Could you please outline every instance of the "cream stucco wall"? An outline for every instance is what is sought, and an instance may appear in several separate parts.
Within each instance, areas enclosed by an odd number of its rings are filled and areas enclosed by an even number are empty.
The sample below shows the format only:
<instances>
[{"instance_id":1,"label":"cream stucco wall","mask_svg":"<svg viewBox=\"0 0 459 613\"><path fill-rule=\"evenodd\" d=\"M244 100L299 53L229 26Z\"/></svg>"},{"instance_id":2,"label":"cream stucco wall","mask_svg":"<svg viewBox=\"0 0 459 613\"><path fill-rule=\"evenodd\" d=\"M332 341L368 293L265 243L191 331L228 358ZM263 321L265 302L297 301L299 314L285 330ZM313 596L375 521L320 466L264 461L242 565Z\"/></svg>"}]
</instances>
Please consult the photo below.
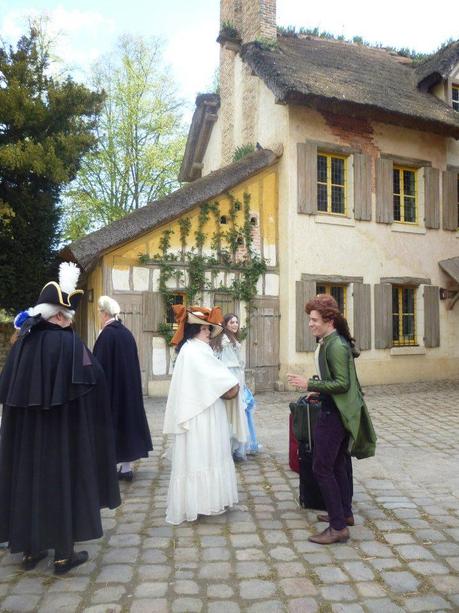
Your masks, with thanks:
<instances>
[{"instance_id":1,"label":"cream stucco wall","mask_svg":"<svg viewBox=\"0 0 459 613\"><path fill-rule=\"evenodd\" d=\"M352 217L344 218L321 214L311 216L297 214L297 143L311 140L355 148L376 159L382 154L430 162L433 167L444 170L450 165L459 166L459 142L426 132L376 122L322 114L312 109L276 104L273 94L260 79L250 77L256 109L248 108L244 93L247 89L247 72L239 55L234 53L230 72L231 86L224 90L231 98L227 107L232 109L232 117L219 113L204 160L204 175L221 166L230 153L223 151L222 130L231 130L231 141L235 147L246 143L247 127L244 123L244 113L252 115L254 139L267 148L283 147L283 154L278 165L279 212L278 217L280 289L280 378L285 384L287 371L313 371L312 354L295 352L295 283L303 273L330 275L360 276L371 286L372 304L372 347L374 347L374 285L379 283L381 277L414 277L429 278L432 284L445 287L450 280L439 268L437 261L459 255L459 233L424 228L423 170L417 172L419 216L420 224L414 227L398 224L384 225L375 222L376 202L374 168L372 179L372 222L355 221ZM447 312L445 302L440 302L441 339L440 347L431 349L423 347L423 286L417 289L418 348L410 348L397 351L372 349L364 352L358 362L362 381L366 383L398 382L459 376L459 307ZM353 178L352 154L347 162L348 196L352 202ZM433 93L441 98L447 96L447 87L440 87ZM352 312L352 288L349 287L348 317Z\"/></svg>"},{"instance_id":2,"label":"cream stucco wall","mask_svg":"<svg viewBox=\"0 0 459 613\"><path fill-rule=\"evenodd\" d=\"M430 278L433 285L445 286L448 280L438 265L437 261L459 255L459 242L455 233L425 228L423 223L422 170L418 174L421 223L414 228L401 224L380 224L375 222L375 197L373 180L372 222L365 222L325 214L303 215L297 213L297 143L311 140L357 147L374 157L381 153L429 161L437 168L445 169L449 162L447 140L441 137L398 127L375 123L371 124L353 125L353 131L346 132L346 127L329 123L318 113L308 109L291 107L288 140L284 145L284 164L279 171L279 198L281 213L279 221L279 236L281 299L281 380L285 380L285 374L290 371L314 372L312 354L296 352L292 332L295 328L295 283L303 273L331 275L360 276L372 286L372 319L374 320L373 287L383 277L413 277ZM364 384L455 377L459 377L459 309L447 312L445 302L440 302L441 338L440 348L428 349L423 348L422 330L417 330L420 349L410 348L400 352L407 355L394 355L394 351L373 349L363 352L359 360L359 371ZM417 313L419 326L423 320L422 286L417 292ZM374 321L372 321L373 341L374 348Z\"/></svg>"}]
</instances>

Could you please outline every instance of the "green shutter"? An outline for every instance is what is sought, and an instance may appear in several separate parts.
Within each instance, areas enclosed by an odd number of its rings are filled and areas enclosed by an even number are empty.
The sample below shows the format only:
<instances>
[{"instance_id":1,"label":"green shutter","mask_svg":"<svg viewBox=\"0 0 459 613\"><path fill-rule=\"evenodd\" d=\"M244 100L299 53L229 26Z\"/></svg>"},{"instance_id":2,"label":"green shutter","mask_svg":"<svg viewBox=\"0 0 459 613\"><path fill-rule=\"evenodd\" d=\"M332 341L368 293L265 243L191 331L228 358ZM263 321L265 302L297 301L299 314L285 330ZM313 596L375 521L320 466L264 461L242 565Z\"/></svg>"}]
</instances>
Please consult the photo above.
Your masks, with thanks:
<instances>
[{"instance_id":1,"label":"green shutter","mask_svg":"<svg viewBox=\"0 0 459 613\"><path fill-rule=\"evenodd\" d=\"M305 312L305 304L316 295L316 285L315 281L296 281L296 350L299 352L311 352L315 351L316 345L316 340L309 329L308 322L309 322L307 314Z\"/></svg>"},{"instance_id":2,"label":"green shutter","mask_svg":"<svg viewBox=\"0 0 459 613\"><path fill-rule=\"evenodd\" d=\"M424 323L425 327L424 334L424 342L425 346L430 348L440 346L440 340L439 293L439 286L425 286L423 287L424 293Z\"/></svg>"},{"instance_id":3,"label":"green shutter","mask_svg":"<svg viewBox=\"0 0 459 613\"><path fill-rule=\"evenodd\" d=\"M375 332L375 348L382 349L392 347L392 284L383 283L374 285Z\"/></svg>"},{"instance_id":4,"label":"green shutter","mask_svg":"<svg viewBox=\"0 0 459 613\"><path fill-rule=\"evenodd\" d=\"M376 159L376 221L380 223L384 223L388 224L393 222L393 164L392 160L382 158Z\"/></svg>"},{"instance_id":5,"label":"green shutter","mask_svg":"<svg viewBox=\"0 0 459 613\"><path fill-rule=\"evenodd\" d=\"M142 309L143 319L142 323L143 331L148 332L157 332L159 328L159 324L165 321L165 310L163 297L160 292L142 292Z\"/></svg>"},{"instance_id":6,"label":"green shutter","mask_svg":"<svg viewBox=\"0 0 459 613\"><path fill-rule=\"evenodd\" d=\"M369 284L357 283L353 283L353 330L356 341L357 347L363 350L371 349L371 289Z\"/></svg>"},{"instance_id":7,"label":"green shutter","mask_svg":"<svg viewBox=\"0 0 459 613\"><path fill-rule=\"evenodd\" d=\"M354 154L354 216L356 220L370 221L372 216L372 199L371 176L371 164L372 160L370 156L363 154Z\"/></svg>"},{"instance_id":8,"label":"green shutter","mask_svg":"<svg viewBox=\"0 0 459 613\"><path fill-rule=\"evenodd\" d=\"M297 143L297 212L303 214L313 214L317 212L317 145L313 143Z\"/></svg>"},{"instance_id":9,"label":"green shutter","mask_svg":"<svg viewBox=\"0 0 459 613\"><path fill-rule=\"evenodd\" d=\"M439 169L430 167L424 167L425 191L425 224L426 228L436 229L440 228L440 195L439 191L440 175Z\"/></svg>"}]
</instances>

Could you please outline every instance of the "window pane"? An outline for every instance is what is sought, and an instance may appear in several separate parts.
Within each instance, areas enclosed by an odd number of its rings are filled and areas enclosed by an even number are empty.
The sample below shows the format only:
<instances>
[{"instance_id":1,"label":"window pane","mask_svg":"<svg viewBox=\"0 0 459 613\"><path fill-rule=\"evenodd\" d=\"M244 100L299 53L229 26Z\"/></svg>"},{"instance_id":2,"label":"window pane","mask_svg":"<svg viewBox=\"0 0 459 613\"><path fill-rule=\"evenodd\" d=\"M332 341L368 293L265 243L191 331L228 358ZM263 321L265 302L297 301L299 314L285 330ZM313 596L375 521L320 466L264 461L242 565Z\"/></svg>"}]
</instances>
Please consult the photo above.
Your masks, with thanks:
<instances>
[{"instance_id":1,"label":"window pane","mask_svg":"<svg viewBox=\"0 0 459 613\"><path fill-rule=\"evenodd\" d=\"M321 211L327 211L327 187L326 185L318 184L317 189L317 202L318 210Z\"/></svg>"},{"instance_id":2,"label":"window pane","mask_svg":"<svg viewBox=\"0 0 459 613\"><path fill-rule=\"evenodd\" d=\"M403 313L414 313L414 288L403 288L402 293L402 297Z\"/></svg>"},{"instance_id":3,"label":"window pane","mask_svg":"<svg viewBox=\"0 0 459 613\"><path fill-rule=\"evenodd\" d=\"M339 213L343 214L345 212L344 207L344 187L332 186L332 212Z\"/></svg>"},{"instance_id":4,"label":"window pane","mask_svg":"<svg viewBox=\"0 0 459 613\"><path fill-rule=\"evenodd\" d=\"M331 174L332 172L331 180L332 184L336 185L340 185L344 186L344 160L339 158L335 158L331 157Z\"/></svg>"},{"instance_id":5,"label":"window pane","mask_svg":"<svg viewBox=\"0 0 459 613\"><path fill-rule=\"evenodd\" d=\"M400 210L400 196L394 194L393 199L393 206L394 210L393 212L394 220L396 221L400 221L401 217Z\"/></svg>"},{"instance_id":6,"label":"window pane","mask_svg":"<svg viewBox=\"0 0 459 613\"><path fill-rule=\"evenodd\" d=\"M317 158L317 172L318 182L321 182L326 183L327 179L327 158L324 156L319 155Z\"/></svg>"},{"instance_id":7,"label":"window pane","mask_svg":"<svg viewBox=\"0 0 459 613\"><path fill-rule=\"evenodd\" d=\"M393 190L394 194L400 194L400 172L398 169L394 169L393 172Z\"/></svg>"},{"instance_id":8,"label":"window pane","mask_svg":"<svg viewBox=\"0 0 459 613\"><path fill-rule=\"evenodd\" d=\"M392 287L392 310L394 314L398 314L399 310L398 295L399 295L397 287Z\"/></svg>"},{"instance_id":9,"label":"window pane","mask_svg":"<svg viewBox=\"0 0 459 613\"><path fill-rule=\"evenodd\" d=\"M414 341L414 335L415 331L414 326L414 315L410 314L406 314L408 315L403 315L403 332L404 340L409 341Z\"/></svg>"},{"instance_id":10,"label":"window pane","mask_svg":"<svg viewBox=\"0 0 459 613\"><path fill-rule=\"evenodd\" d=\"M316 284L316 293L319 294L325 294L326 292L326 286L322 285Z\"/></svg>"},{"instance_id":11,"label":"window pane","mask_svg":"<svg viewBox=\"0 0 459 613\"><path fill-rule=\"evenodd\" d=\"M393 314L393 341L397 343L400 339L399 332L399 319L398 315Z\"/></svg>"},{"instance_id":12,"label":"window pane","mask_svg":"<svg viewBox=\"0 0 459 613\"><path fill-rule=\"evenodd\" d=\"M341 312L343 313L345 304L344 303L344 287L334 286L332 286L331 289L330 293L335 299Z\"/></svg>"},{"instance_id":13,"label":"window pane","mask_svg":"<svg viewBox=\"0 0 459 613\"><path fill-rule=\"evenodd\" d=\"M404 194L407 195L415 197L415 173L412 171L403 171L404 173Z\"/></svg>"},{"instance_id":14,"label":"window pane","mask_svg":"<svg viewBox=\"0 0 459 613\"><path fill-rule=\"evenodd\" d=\"M404 222L416 222L416 210L415 199L410 197L405 197L404 202Z\"/></svg>"}]
</instances>

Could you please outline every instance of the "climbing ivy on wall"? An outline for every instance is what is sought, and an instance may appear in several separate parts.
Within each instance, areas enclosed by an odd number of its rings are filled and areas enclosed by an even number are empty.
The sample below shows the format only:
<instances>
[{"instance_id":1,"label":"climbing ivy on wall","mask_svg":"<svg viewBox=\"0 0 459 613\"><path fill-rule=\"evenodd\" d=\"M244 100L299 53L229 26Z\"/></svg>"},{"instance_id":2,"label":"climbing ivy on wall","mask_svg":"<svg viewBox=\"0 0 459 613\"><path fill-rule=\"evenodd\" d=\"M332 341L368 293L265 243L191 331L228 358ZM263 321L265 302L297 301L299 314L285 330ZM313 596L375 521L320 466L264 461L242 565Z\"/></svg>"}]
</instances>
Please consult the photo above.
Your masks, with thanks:
<instances>
[{"instance_id":1,"label":"climbing ivy on wall","mask_svg":"<svg viewBox=\"0 0 459 613\"><path fill-rule=\"evenodd\" d=\"M178 219L181 250L179 255L170 252L172 229L167 229L162 232L159 243L159 252L152 257L147 254L139 254L139 262L143 264L157 264L160 270L159 290L163 297L166 310L172 303L172 296L177 292L168 288L169 281L175 277L178 285L185 277L185 271L188 272L185 291L188 304L193 304L204 291L213 289L206 278L206 271L229 271L237 273L230 286L217 288L219 292L227 292L236 300L244 301L249 315L257 290L257 283L260 277L266 270L266 260L254 252L250 211L250 193L244 193L242 203L228 192L230 204L225 232L222 226L219 202L205 203L200 206L197 228L194 233L193 245L189 244L192 223L188 216ZM159 331L169 345L173 333L171 324L164 323L159 327ZM210 237L204 230L212 216L214 230ZM207 255L202 254L205 244L210 244L211 253ZM243 224L238 225L238 214L242 210Z\"/></svg>"}]
</instances>

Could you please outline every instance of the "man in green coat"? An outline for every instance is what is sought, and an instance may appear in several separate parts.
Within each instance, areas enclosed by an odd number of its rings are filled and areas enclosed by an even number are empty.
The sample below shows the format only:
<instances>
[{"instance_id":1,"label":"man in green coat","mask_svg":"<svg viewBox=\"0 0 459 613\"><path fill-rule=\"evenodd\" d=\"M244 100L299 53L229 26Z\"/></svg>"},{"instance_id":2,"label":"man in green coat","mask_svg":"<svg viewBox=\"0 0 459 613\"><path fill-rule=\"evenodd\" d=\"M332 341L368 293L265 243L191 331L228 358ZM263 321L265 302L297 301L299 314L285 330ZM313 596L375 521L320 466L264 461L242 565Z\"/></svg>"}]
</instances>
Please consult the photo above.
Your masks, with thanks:
<instances>
[{"instance_id":1,"label":"man in green coat","mask_svg":"<svg viewBox=\"0 0 459 613\"><path fill-rule=\"evenodd\" d=\"M328 544L347 541L349 537L348 526L354 525L350 484L346 467L346 455L349 451L359 459L375 455L376 436L365 403L354 365L354 343L346 320L340 312L337 304L333 297L325 294L320 294L306 304L305 310L309 317L309 326L312 332L319 340L315 356L315 360L319 378L307 379L298 375L288 374L289 383L297 387L304 388L312 395L320 395L322 406L314 434L313 471L322 493L328 514L318 516L318 520L329 522L329 527L319 534L311 536L308 540L321 544Z\"/></svg>"}]
</instances>

